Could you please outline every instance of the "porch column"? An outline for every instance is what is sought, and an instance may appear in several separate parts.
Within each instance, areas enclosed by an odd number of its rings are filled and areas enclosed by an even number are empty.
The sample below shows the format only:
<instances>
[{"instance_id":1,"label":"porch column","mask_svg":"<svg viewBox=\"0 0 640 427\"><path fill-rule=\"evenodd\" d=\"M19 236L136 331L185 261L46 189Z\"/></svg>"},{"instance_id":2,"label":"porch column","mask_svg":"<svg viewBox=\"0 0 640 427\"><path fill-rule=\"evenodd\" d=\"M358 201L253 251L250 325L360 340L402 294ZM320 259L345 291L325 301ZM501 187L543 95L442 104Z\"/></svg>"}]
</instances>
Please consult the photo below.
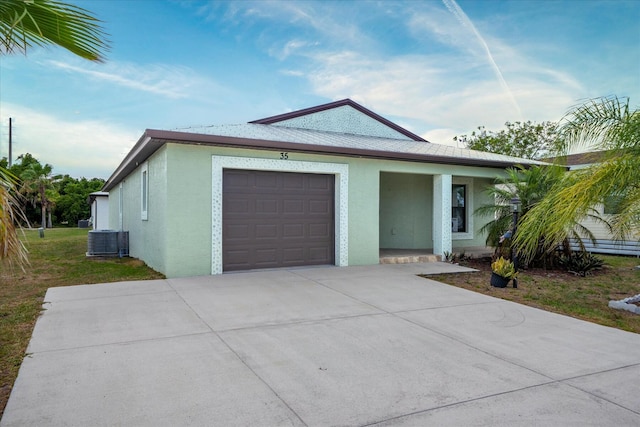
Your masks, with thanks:
<instances>
[{"instance_id":1,"label":"porch column","mask_svg":"<svg viewBox=\"0 0 640 427\"><path fill-rule=\"evenodd\" d=\"M433 250L434 254L443 256L445 252L452 252L451 210L452 175L434 175L433 180L434 189L433 194Z\"/></svg>"}]
</instances>

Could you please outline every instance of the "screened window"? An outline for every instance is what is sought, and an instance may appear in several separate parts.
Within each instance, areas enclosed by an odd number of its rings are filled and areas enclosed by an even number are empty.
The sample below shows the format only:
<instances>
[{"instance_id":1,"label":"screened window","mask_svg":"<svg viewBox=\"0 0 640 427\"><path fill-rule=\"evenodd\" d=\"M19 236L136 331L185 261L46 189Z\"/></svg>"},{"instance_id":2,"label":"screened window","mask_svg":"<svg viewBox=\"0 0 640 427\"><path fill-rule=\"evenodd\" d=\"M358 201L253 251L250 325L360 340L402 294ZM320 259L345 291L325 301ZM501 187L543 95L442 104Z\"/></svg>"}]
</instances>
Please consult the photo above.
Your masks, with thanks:
<instances>
[{"instance_id":1,"label":"screened window","mask_svg":"<svg viewBox=\"0 0 640 427\"><path fill-rule=\"evenodd\" d=\"M603 214L615 215L621 213L621 204L623 197L620 195L613 195L605 198L604 205L604 209Z\"/></svg>"}]
</instances>

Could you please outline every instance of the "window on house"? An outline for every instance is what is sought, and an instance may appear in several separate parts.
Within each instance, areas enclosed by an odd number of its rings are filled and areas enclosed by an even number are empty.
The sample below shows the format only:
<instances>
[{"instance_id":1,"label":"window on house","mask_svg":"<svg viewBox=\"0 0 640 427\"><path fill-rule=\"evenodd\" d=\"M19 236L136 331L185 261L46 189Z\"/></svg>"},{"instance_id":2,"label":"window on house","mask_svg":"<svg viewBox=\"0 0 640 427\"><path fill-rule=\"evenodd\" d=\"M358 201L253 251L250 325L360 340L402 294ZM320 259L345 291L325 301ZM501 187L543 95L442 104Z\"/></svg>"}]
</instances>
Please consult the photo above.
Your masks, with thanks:
<instances>
[{"instance_id":1,"label":"window on house","mask_svg":"<svg viewBox=\"0 0 640 427\"><path fill-rule=\"evenodd\" d=\"M452 184L452 195L451 199L452 203L452 233L464 233L468 231L467 216L467 186L459 184Z\"/></svg>"},{"instance_id":2,"label":"window on house","mask_svg":"<svg viewBox=\"0 0 640 427\"><path fill-rule=\"evenodd\" d=\"M119 186L119 206L118 213L119 225L119 229L122 230L124 229L123 225L123 205L124 201L123 188L123 183L121 182Z\"/></svg>"},{"instance_id":3,"label":"window on house","mask_svg":"<svg viewBox=\"0 0 640 427\"><path fill-rule=\"evenodd\" d=\"M142 168L141 173L141 220L148 220L148 165L145 163Z\"/></svg>"}]
</instances>

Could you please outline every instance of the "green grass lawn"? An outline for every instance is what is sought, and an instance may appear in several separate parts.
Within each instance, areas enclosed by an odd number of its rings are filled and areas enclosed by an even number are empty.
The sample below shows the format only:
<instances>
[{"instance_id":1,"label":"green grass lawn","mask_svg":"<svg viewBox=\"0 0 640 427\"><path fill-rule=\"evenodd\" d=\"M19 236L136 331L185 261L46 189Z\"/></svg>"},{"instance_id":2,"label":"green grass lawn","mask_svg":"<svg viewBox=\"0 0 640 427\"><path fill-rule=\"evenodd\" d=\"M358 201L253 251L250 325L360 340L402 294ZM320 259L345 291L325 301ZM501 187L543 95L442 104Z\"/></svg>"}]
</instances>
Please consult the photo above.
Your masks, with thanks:
<instances>
[{"instance_id":1,"label":"green grass lawn","mask_svg":"<svg viewBox=\"0 0 640 427\"><path fill-rule=\"evenodd\" d=\"M45 238L40 238L38 231L25 231L26 246L29 252L30 265L25 268L25 272L19 270L9 271L6 267L0 266L0 417L3 412L31 336L35 322L42 308L43 299L47 289L53 287L135 280L157 279L165 277L148 267L142 262L132 258L86 258L88 229L66 228L45 230Z\"/></svg>"}]
</instances>

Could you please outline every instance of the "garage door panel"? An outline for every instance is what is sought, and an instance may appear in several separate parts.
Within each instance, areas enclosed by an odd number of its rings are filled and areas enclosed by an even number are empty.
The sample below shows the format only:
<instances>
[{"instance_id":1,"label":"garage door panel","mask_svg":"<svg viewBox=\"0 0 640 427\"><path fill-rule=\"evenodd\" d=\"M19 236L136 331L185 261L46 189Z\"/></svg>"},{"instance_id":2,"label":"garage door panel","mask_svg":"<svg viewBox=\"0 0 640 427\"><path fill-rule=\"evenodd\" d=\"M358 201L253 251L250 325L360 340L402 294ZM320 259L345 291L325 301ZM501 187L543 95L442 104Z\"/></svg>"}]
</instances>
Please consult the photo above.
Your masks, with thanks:
<instances>
[{"instance_id":1,"label":"garage door panel","mask_svg":"<svg viewBox=\"0 0 640 427\"><path fill-rule=\"evenodd\" d=\"M255 238L264 240L265 239L272 239L277 238L279 230L277 225L273 224L257 224L255 227Z\"/></svg>"},{"instance_id":2,"label":"garage door panel","mask_svg":"<svg viewBox=\"0 0 640 427\"><path fill-rule=\"evenodd\" d=\"M324 260L331 256L328 252L326 247L322 246L323 247L309 248L309 253L308 255L310 260Z\"/></svg>"},{"instance_id":3,"label":"garage door panel","mask_svg":"<svg viewBox=\"0 0 640 427\"><path fill-rule=\"evenodd\" d=\"M262 171L224 170L223 175L223 271L305 265L334 264L334 176L309 174Z\"/></svg>"},{"instance_id":4,"label":"garage door panel","mask_svg":"<svg viewBox=\"0 0 640 427\"><path fill-rule=\"evenodd\" d=\"M227 212L233 214L250 214L250 205L248 200L244 199L238 199L230 198L227 202L228 204L227 208Z\"/></svg>"},{"instance_id":5,"label":"garage door panel","mask_svg":"<svg viewBox=\"0 0 640 427\"><path fill-rule=\"evenodd\" d=\"M229 250L225 252L226 263L233 269L246 269L250 267L248 260L251 258L249 254L249 250Z\"/></svg>"},{"instance_id":6,"label":"garage door panel","mask_svg":"<svg viewBox=\"0 0 640 427\"><path fill-rule=\"evenodd\" d=\"M327 191L332 190L333 186L331 181L324 179L322 175L315 176L311 176L308 181L308 186L309 190L318 190Z\"/></svg>"},{"instance_id":7,"label":"garage door panel","mask_svg":"<svg viewBox=\"0 0 640 427\"><path fill-rule=\"evenodd\" d=\"M252 179L248 180L253 182L256 188L260 188L262 190L277 190L278 186L278 179L277 175L274 175L268 172L257 172L252 175Z\"/></svg>"},{"instance_id":8,"label":"garage door panel","mask_svg":"<svg viewBox=\"0 0 640 427\"><path fill-rule=\"evenodd\" d=\"M305 229L304 224L284 224L282 231L282 238L284 239L299 238L303 238L305 235L304 231Z\"/></svg>"},{"instance_id":9,"label":"garage door panel","mask_svg":"<svg viewBox=\"0 0 640 427\"><path fill-rule=\"evenodd\" d=\"M308 229L309 230L308 235L309 238L322 238L326 239L330 238L334 231L330 229L327 224L321 223L319 224L309 224Z\"/></svg>"},{"instance_id":10,"label":"garage door panel","mask_svg":"<svg viewBox=\"0 0 640 427\"><path fill-rule=\"evenodd\" d=\"M276 263L278 258L278 254L276 249L272 248L260 248L255 250L255 255L256 263L259 264L272 263Z\"/></svg>"},{"instance_id":11,"label":"garage door panel","mask_svg":"<svg viewBox=\"0 0 640 427\"><path fill-rule=\"evenodd\" d=\"M333 204L325 200L310 200L309 203L308 210L309 214L313 214L326 215L330 214L333 210Z\"/></svg>"},{"instance_id":12,"label":"garage door panel","mask_svg":"<svg viewBox=\"0 0 640 427\"><path fill-rule=\"evenodd\" d=\"M248 241L252 237L251 228L250 226L242 224L237 225L227 225L225 228L225 232L229 240L239 240Z\"/></svg>"},{"instance_id":13,"label":"garage door panel","mask_svg":"<svg viewBox=\"0 0 640 427\"><path fill-rule=\"evenodd\" d=\"M255 205L255 213L259 215L266 214L279 214L279 201L275 199L271 198L269 199L260 199L256 200Z\"/></svg>"},{"instance_id":14,"label":"garage door panel","mask_svg":"<svg viewBox=\"0 0 640 427\"><path fill-rule=\"evenodd\" d=\"M285 199L282 204L283 206L283 215L301 214L305 214L305 200L296 199Z\"/></svg>"},{"instance_id":15,"label":"garage door panel","mask_svg":"<svg viewBox=\"0 0 640 427\"><path fill-rule=\"evenodd\" d=\"M292 190L294 189L299 190L303 190L305 186L305 175L299 174L290 173L286 174L280 175L282 180L282 188L286 190Z\"/></svg>"},{"instance_id":16,"label":"garage door panel","mask_svg":"<svg viewBox=\"0 0 640 427\"><path fill-rule=\"evenodd\" d=\"M285 265L291 265L303 263L305 260L304 252L305 252L303 247L292 247L283 249L282 254L283 258L282 260Z\"/></svg>"},{"instance_id":17,"label":"garage door panel","mask_svg":"<svg viewBox=\"0 0 640 427\"><path fill-rule=\"evenodd\" d=\"M230 169L225 175L225 180L224 184L229 188L239 188L244 189L249 187L249 181L252 177L239 171L237 172Z\"/></svg>"}]
</instances>

